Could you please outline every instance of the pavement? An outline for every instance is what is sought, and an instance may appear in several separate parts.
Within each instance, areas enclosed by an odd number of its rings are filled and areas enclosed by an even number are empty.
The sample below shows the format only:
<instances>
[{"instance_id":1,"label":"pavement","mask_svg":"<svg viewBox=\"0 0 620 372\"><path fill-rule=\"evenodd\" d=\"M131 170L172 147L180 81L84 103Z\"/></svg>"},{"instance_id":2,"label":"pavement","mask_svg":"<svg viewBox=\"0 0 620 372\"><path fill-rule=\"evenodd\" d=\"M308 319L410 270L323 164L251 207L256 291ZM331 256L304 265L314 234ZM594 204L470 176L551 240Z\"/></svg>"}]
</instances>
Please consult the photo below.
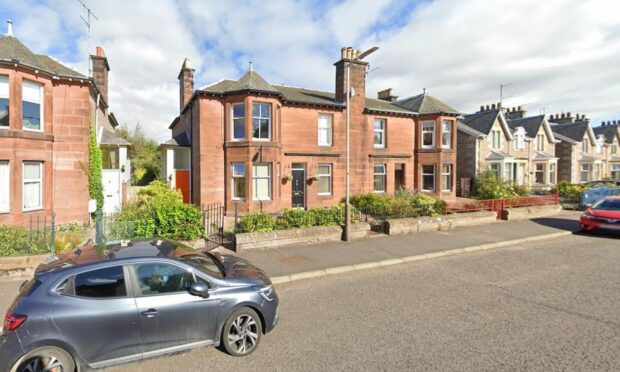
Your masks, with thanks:
<instances>
[{"instance_id":1,"label":"pavement","mask_svg":"<svg viewBox=\"0 0 620 372\"><path fill-rule=\"evenodd\" d=\"M445 232L431 232L397 236L379 235L375 238L366 239L353 242L338 242L313 245L298 245L275 248L246 250L239 253L233 253L222 248L221 253L234 254L248 260L265 271L276 283L290 281L290 278L299 279L319 276L325 270L333 269L334 274L344 272L346 267L363 269L391 263L395 264L402 263L402 259L413 261L421 256L438 257L440 252L461 252L478 248L485 249L519 243L526 239L556 238L562 235L567 235L579 229L578 220L580 212L570 211L563 211L559 214L551 217L520 221L500 221L496 223L458 229Z\"/></svg>"},{"instance_id":2,"label":"pavement","mask_svg":"<svg viewBox=\"0 0 620 372\"><path fill-rule=\"evenodd\" d=\"M277 290L281 300L280 321L275 330L263 337L260 347L250 356L243 358L231 357L216 349L199 349L185 353L112 368L108 372L202 371L206 369L228 371L384 371L388 370L435 371L620 371L620 292L617 287L620 282L620 240L599 236L572 235L477 253L470 253L384 268L380 268L278 285Z\"/></svg>"}]
</instances>

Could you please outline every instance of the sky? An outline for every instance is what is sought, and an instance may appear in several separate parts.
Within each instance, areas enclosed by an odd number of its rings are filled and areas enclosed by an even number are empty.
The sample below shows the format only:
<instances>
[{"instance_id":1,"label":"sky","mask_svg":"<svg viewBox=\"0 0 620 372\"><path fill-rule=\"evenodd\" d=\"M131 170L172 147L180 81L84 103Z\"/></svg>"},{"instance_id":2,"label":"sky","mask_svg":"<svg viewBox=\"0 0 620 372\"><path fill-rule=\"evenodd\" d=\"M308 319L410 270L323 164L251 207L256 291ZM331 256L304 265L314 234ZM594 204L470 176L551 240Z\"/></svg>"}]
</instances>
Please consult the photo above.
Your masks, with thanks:
<instances>
[{"instance_id":1,"label":"sky","mask_svg":"<svg viewBox=\"0 0 620 372\"><path fill-rule=\"evenodd\" d=\"M301 0L295 1L273 0L83 0L98 19L91 18L90 38L82 17L87 18L86 10L78 0L0 0L0 20L11 19L14 23L14 35L36 53L50 55L86 74L88 70L88 56L98 45L103 47L111 68L109 92L111 109L121 124L126 124L131 128L140 123L146 134L162 142L171 136L168 127L179 111L178 74L184 58L188 57L196 71L196 88L224 79L239 79L252 60L255 70L271 83L331 91L335 85L335 66L344 45L363 50L378 45L380 50L367 57L371 72L367 78L367 96L374 97L379 90L390 88L402 98L420 94L425 87L427 92L464 113L476 112L480 106L500 101L500 84L509 84L504 89L504 106L522 106L532 115L568 112L584 114L596 125L603 121L620 119L620 0L425 0ZM6 32L5 26L0 22L0 33Z\"/></svg>"}]
</instances>

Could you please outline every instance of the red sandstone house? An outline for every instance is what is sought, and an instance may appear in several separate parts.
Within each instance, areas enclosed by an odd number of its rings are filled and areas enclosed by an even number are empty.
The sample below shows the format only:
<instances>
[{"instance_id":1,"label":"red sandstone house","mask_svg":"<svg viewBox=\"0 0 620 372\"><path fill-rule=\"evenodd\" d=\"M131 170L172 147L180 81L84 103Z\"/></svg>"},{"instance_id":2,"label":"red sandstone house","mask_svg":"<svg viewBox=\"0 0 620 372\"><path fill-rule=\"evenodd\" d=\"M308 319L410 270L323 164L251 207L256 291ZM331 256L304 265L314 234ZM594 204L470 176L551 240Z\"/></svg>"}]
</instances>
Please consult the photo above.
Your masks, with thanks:
<instances>
[{"instance_id":1,"label":"red sandstone house","mask_svg":"<svg viewBox=\"0 0 620 372\"><path fill-rule=\"evenodd\" d=\"M358 58L359 51L343 47L341 60L335 63L335 93L270 84L251 68L238 80L222 80L194 91L193 72L186 58L179 75L180 87L180 115L171 123L172 139L162 145L162 172L172 187L180 189L186 201L202 206L213 203L222 203L228 213L237 208L241 212L276 211L286 208L313 208L338 204L345 195L345 177L346 65L350 64L351 97L350 104L351 193L392 193L400 188L415 189L444 198L455 197L456 111L429 95L425 94L399 101L387 90L379 93L379 99L366 97L365 84L367 64Z\"/></svg>"},{"instance_id":2,"label":"red sandstone house","mask_svg":"<svg viewBox=\"0 0 620 372\"><path fill-rule=\"evenodd\" d=\"M92 120L96 124L98 141L104 151L104 173L106 204L110 210L121 205L123 185L128 181L129 165L126 159L127 142L113 136L113 130L118 124L108 109L108 63L101 48L97 48L97 55L91 56L94 77L90 78L66 66L49 56L35 54L12 35L12 23L9 22L8 33L0 37L0 224L25 224L32 218L49 218L53 212L59 222L76 221L89 222L89 199L87 170L88 160L89 126Z\"/></svg>"}]
</instances>

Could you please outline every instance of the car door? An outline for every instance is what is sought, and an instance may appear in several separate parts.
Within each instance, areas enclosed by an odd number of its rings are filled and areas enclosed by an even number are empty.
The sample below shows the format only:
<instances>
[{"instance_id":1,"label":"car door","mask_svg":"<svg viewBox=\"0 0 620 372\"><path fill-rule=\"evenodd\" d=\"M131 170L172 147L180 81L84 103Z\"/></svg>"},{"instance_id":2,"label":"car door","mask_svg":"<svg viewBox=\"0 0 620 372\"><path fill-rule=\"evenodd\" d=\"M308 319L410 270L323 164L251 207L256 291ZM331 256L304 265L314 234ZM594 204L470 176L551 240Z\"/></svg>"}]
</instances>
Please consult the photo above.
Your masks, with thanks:
<instances>
[{"instance_id":1,"label":"car door","mask_svg":"<svg viewBox=\"0 0 620 372\"><path fill-rule=\"evenodd\" d=\"M70 345L75 348L85 362L93 366L104 365L116 359L139 359L141 351L139 347L140 341L139 317L134 298L128 295L127 286L127 269L121 265L107 267L85 271L65 278L56 290L58 298L55 302L52 314L53 320L59 332Z\"/></svg>"},{"instance_id":2,"label":"car door","mask_svg":"<svg viewBox=\"0 0 620 372\"><path fill-rule=\"evenodd\" d=\"M140 263L132 265L132 278L136 292L136 303L140 317L140 325L142 341L142 349L144 357L182 349L187 347L210 343L214 341L217 322L219 300L213 296L207 298L191 295L188 291L192 283L198 280L206 281L201 279L186 267L168 262L159 261Z\"/></svg>"}]
</instances>

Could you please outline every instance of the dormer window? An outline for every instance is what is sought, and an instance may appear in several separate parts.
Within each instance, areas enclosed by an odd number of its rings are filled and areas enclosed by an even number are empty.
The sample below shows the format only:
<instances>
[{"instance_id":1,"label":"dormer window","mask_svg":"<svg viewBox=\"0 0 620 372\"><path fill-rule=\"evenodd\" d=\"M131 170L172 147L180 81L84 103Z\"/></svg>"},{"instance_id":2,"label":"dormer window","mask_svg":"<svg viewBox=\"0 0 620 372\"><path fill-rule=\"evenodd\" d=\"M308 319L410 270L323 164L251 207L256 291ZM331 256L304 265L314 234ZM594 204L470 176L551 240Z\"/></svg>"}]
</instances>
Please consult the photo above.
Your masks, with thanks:
<instances>
[{"instance_id":1,"label":"dormer window","mask_svg":"<svg viewBox=\"0 0 620 372\"><path fill-rule=\"evenodd\" d=\"M269 103L254 102L252 106L252 124L253 140L271 140L271 104Z\"/></svg>"},{"instance_id":2,"label":"dormer window","mask_svg":"<svg viewBox=\"0 0 620 372\"><path fill-rule=\"evenodd\" d=\"M0 128L9 128L9 80L7 76L0 76Z\"/></svg>"},{"instance_id":3,"label":"dormer window","mask_svg":"<svg viewBox=\"0 0 620 372\"><path fill-rule=\"evenodd\" d=\"M43 85L35 82L24 80L22 86L22 129L30 131L37 131L42 132L44 128L43 89Z\"/></svg>"}]
</instances>

